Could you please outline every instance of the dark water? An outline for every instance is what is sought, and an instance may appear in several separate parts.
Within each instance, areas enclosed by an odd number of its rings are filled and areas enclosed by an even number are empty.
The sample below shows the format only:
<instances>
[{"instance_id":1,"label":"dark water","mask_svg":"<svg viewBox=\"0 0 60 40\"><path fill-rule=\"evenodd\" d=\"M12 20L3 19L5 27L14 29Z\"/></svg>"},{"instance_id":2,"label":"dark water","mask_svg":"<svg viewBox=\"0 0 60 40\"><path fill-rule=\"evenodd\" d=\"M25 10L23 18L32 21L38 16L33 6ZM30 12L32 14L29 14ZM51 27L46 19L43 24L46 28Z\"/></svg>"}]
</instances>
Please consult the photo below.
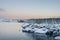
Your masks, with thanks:
<instances>
[{"instance_id":1,"label":"dark water","mask_svg":"<svg viewBox=\"0 0 60 40\"><path fill-rule=\"evenodd\" d=\"M7 23L1 22L0 25L0 40L53 40L53 37L40 37L38 34L38 36L32 33L30 33L22 32L22 28L21 27L22 23ZM20 32L19 30L20 28Z\"/></svg>"}]
</instances>

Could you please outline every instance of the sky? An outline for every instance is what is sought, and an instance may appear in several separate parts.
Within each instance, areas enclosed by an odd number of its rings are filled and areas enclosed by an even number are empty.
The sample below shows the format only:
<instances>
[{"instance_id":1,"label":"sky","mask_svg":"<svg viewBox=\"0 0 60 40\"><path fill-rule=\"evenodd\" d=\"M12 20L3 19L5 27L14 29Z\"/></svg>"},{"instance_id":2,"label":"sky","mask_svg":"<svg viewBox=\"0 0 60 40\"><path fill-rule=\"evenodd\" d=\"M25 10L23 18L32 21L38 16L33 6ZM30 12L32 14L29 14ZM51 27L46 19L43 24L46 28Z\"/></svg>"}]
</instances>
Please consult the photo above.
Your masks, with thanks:
<instances>
[{"instance_id":1,"label":"sky","mask_svg":"<svg viewBox=\"0 0 60 40\"><path fill-rule=\"evenodd\" d=\"M56 17L60 17L60 0L0 0L0 17L11 18L24 19L37 18L43 18Z\"/></svg>"}]
</instances>

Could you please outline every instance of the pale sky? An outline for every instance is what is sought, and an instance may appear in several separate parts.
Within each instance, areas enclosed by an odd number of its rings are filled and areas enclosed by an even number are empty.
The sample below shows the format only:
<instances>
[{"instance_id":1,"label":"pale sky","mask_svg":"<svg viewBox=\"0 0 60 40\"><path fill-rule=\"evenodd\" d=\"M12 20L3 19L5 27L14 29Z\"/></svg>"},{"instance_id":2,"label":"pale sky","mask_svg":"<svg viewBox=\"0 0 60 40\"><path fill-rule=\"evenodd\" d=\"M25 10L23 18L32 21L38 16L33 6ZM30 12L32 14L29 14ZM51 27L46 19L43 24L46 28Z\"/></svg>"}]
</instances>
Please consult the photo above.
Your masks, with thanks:
<instances>
[{"instance_id":1,"label":"pale sky","mask_svg":"<svg viewBox=\"0 0 60 40\"><path fill-rule=\"evenodd\" d=\"M17 18L21 19L32 18L42 18L55 17L60 17L60 0L0 0L0 17L11 18Z\"/></svg>"}]
</instances>

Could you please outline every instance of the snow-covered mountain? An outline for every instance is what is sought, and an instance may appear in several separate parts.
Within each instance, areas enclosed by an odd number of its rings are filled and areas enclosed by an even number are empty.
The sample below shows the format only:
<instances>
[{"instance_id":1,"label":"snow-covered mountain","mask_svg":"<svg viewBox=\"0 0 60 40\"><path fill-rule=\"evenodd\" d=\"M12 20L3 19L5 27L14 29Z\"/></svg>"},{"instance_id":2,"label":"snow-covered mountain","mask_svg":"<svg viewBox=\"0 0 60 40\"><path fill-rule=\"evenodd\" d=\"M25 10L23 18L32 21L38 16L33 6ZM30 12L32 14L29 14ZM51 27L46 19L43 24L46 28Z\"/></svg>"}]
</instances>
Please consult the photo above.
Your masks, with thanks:
<instances>
[{"instance_id":1,"label":"snow-covered mountain","mask_svg":"<svg viewBox=\"0 0 60 40\"><path fill-rule=\"evenodd\" d=\"M17 22L17 19L12 19L4 18L0 18L0 22Z\"/></svg>"}]
</instances>

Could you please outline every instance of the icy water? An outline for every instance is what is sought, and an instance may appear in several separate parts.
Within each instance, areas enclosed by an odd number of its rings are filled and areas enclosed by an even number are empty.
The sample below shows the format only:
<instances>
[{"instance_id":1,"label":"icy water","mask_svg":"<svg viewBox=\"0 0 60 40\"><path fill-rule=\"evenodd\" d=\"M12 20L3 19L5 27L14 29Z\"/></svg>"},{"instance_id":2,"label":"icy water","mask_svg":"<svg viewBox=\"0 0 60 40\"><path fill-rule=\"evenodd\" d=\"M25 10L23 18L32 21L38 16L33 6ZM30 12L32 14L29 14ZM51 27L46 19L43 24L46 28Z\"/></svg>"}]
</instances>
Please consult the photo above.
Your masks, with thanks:
<instances>
[{"instance_id":1,"label":"icy water","mask_svg":"<svg viewBox=\"0 0 60 40\"><path fill-rule=\"evenodd\" d=\"M36 36L32 33L30 33L22 32L22 27L20 26L24 23L12 23L4 22L0 22L0 40L51 40L52 39L53 40L53 38L48 39L48 38L43 39L45 38L36 38L40 36ZM20 28L20 32L19 30Z\"/></svg>"}]
</instances>

